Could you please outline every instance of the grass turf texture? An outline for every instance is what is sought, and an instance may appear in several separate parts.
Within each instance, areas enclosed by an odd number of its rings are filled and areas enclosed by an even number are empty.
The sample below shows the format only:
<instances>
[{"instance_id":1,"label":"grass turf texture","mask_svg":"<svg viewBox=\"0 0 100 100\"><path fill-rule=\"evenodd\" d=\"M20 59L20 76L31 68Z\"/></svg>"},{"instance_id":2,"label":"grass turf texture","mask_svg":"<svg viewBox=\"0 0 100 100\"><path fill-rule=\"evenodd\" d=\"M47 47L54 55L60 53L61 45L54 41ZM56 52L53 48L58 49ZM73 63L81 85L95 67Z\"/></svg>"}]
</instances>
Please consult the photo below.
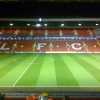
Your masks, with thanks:
<instances>
[{"instance_id":1,"label":"grass turf texture","mask_svg":"<svg viewBox=\"0 0 100 100\"><path fill-rule=\"evenodd\" d=\"M79 87L83 86L91 87L93 86L100 87L100 55L98 54L0 54L0 87L18 87L16 86L22 87L45 87Z\"/></svg>"}]
</instances>

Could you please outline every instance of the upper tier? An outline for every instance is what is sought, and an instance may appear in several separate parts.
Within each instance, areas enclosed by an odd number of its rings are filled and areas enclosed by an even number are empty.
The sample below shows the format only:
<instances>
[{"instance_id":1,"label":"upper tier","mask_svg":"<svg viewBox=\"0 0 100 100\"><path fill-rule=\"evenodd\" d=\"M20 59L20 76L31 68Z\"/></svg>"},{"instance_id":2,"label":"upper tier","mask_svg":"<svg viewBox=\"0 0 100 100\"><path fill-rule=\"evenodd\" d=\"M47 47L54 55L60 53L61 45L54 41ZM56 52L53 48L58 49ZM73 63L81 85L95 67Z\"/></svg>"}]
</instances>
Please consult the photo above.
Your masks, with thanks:
<instances>
[{"instance_id":1,"label":"upper tier","mask_svg":"<svg viewBox=\"0 0 100 100\"><path fill-rule=\"evenodd\" d=\"M94 29L85 28L77 29L71 28L73 29L58 29L60 28L56 29L34 29L30 28L32 29L26 28L21 29L19 28L10 28L4 29L6 28L0 28L0 34L7 34L12 35L10 34L21 35L26 35L41 36L94 36L96 34L96 30Z\"/></svg>"}]
</instances>

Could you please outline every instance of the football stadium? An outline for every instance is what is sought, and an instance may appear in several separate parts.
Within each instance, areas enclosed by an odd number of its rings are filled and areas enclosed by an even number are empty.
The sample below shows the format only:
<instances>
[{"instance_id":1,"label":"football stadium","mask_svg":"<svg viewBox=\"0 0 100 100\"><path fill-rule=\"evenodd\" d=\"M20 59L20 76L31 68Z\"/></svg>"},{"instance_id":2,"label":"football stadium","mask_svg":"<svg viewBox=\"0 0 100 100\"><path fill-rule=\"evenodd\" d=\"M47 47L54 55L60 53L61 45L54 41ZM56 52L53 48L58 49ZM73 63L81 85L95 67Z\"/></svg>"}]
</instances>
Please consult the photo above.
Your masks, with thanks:
<instances>
[{"instance_id":1,"label":"football stadium","mask_svg":"<svg viewBox=\"0 0 100 100\"><path fill-rule=\"evenodd\" d=\"M4 0L4 3L1 3L2 0L0 2L0 100L100 100L100 10L100 6L98 0L81 0L65 0L34 0L32 3L32 0L15 0L14 2L10 2L10 0Z\"/></svg>"},{"instance_id":2,"label":"football stadium","mask_svg":"<svg viewBox=\"0 0 100 100\"><path fill-rule=\"evenodd\" d=\"M4 19L0 19L0 90L4 92L5 93L10 92L14 92L15 93L19 91L23 93L25 92L29 92L33 93L34 92L39 93L44 92L41 98L44 96L47 96L49 92L63 92L63 93L76 91L79 92L86 92L84 91L90 92L94 92L92 91L99 92L100 90L100 66L99 68L100 62L100 34L99 36L100 28L99 30L100 19L98 18L44 18L26 19L6 18L2 18ZM34 96L30 97L28 97L27 96L27 100L39 99L37 97L32 94ZM64 99L64 96L60 95L62 96L58 98L60 99ZM6 96L7 100L11 100L8 96L7 98ZM52 98L50 97L50 99L54 99ZM72 100L76 100L75 98ZM71 98L70 96L69 99Z\"/></svg>"}]
</instances>

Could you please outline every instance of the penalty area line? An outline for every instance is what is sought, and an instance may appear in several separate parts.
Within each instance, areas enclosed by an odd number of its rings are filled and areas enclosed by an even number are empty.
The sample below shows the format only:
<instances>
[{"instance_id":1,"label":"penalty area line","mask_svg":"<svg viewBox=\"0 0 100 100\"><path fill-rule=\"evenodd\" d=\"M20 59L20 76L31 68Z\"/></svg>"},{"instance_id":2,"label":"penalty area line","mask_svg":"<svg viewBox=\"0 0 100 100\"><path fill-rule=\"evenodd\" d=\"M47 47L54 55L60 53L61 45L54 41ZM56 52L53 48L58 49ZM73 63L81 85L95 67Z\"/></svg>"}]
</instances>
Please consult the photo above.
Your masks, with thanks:
<instances>
[{"instance_id":1,"label":"penalty area line","mask_svg":"<svg viewBox=\"0 0 100 100\"><path fill-rule=\"evenodd\" d=\"M27 65L25 69L17 79L12 86L12 87L16 87L15 86L17 83L23 76L29 68L34 62L38 57L37 55L32 61L32 62Z\"/></svg>"}]
</instances>

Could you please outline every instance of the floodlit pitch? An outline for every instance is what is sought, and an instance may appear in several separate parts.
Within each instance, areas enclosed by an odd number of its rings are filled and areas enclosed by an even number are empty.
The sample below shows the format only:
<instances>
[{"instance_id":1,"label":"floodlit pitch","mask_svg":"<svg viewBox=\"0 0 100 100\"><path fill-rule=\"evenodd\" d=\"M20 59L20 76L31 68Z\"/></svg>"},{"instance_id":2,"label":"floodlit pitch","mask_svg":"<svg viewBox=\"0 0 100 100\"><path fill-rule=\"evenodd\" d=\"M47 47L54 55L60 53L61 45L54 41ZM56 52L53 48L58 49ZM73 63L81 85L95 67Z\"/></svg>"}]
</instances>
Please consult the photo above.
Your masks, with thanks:
<instances>
[{"instance_id":1,"label":"floodlit pitch","mask_svg":"<svg viewBox=\"0 0 100 100\"><path fill-rule=\"evenodd\" d=\"M100 87L100 66L100 55L98 54L0 54L0 87L40 87L92 87Z\"/></svg>"}]
</instances>

